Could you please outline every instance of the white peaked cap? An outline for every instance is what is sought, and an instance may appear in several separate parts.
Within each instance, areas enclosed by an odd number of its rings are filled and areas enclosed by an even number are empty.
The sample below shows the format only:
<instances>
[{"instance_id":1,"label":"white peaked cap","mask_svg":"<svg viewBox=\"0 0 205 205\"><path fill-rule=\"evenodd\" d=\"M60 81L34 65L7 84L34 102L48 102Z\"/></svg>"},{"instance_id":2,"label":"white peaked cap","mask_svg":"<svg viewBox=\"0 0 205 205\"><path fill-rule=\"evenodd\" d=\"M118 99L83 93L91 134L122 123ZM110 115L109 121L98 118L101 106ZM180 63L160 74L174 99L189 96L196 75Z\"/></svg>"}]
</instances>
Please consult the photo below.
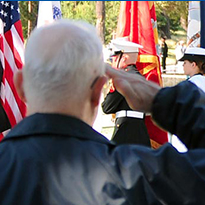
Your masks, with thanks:
<instances>
[{"instance_id":1,"label":"white peaked cap","mask_svg":"<svg viewBox=\"0 0 205 205\"><path fill-rule=\"evenodd\" d=\"M190 60L204 60L205 58L205 50L204 48L196 47L188 47L185 52L183 57L180 59L179 60L179 61Z\"/></svg>"},{"instance_id":2,"label":"white peaked cap","mask_svg":"<svg viewBox=\"0 0 205 205\"><path fill-rule=\"evenodd\" d=\"M205 49L204 48L196 47L188 47L185 52L185 54L201 55L205 55Z\"/></svg>"},{"instance_id":3,"label":"white peaked cap","mask_svg":"<svg viewBox=\"0 0 205 205\"><path fill-rule=\"evenodd\" d=\"M117 38L111 41L111 45L113 53L114 52L121 52L126 53L139 52L139 48L143 48L143 46L129 41L128 42L127 38L123 37L124 38Z\"/></svg>"}]
</instances>

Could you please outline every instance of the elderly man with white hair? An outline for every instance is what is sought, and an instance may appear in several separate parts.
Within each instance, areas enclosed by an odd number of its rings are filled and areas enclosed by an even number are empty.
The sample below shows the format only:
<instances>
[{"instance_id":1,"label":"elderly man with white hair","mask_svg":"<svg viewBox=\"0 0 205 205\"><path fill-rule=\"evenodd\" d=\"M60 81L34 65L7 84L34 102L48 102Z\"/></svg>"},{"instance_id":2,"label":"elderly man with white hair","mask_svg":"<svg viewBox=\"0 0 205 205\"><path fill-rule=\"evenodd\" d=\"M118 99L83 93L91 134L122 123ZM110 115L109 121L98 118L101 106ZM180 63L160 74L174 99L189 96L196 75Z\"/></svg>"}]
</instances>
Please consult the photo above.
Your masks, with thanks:
<instances>
[{"instance_id":1,"label":"elderly man with white hair","mask_svg":"<svg viewBox=\"0 0 205 205\"><path fill-rule=\"evenodd\" d=\"M29 38L25 53L25 67L17 73L14 80L18 93L28 106L27 117L11 130L0 144L0 171L1 175L0 186L0 204L5 205L13 204L18 205L38 204L47 205L56 204L65 205L99 205L174 204L203 204L205 199L204 191L205 187L205 149L192 150L182 154L178 153L171 145L167 144L156 150L136 145L125 145L117 146L95 131L91 127L94 121L102 88L106 80L102 52L102 45L93 27L86 23L75 22L67 20L60 20L54 24L34 30ZM126 97L127 101L132 108L144 112L151 112L155 120L163 127L169 129L183 138L188 148L204 147L205 127L204 123L205 113L205 94L189 81L175 87L162 89L156 84L146 81L143 77L119 71L106 67L106 74L112 78L116 89ZM182 117L186 117L181 128L178 124ZM188 118L185 111L188 107L190 112Z\"/></svg>"}]
</instances>

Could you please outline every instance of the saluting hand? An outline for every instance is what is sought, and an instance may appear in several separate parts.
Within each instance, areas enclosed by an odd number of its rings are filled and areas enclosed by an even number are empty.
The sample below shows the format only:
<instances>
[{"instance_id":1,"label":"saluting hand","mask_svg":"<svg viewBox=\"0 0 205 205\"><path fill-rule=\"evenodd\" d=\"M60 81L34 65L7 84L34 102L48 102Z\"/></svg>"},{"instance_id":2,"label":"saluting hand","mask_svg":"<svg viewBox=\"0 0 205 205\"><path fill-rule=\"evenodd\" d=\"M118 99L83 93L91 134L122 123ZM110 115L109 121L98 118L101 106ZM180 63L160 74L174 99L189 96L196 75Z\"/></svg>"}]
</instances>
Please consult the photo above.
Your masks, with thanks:
<instances>
[{"instance_id":1,"label":"saluting hand","mask_svg":"<svg viewBox=\"0 0 205 205\"><path fill-rule=\"evenodd\" d=\"M112 79L114 86L118 92L122 94L126 99L127 102L132 109L135 110L147 113L151 112L152 105L154 98L158 92L161 88L160 86L153 82L149 81L148 81L143 77L139 75L135 75L125 72L117 70L113 68L109 65L106 65L106 75L110 78Z\"/></svg>"}]
</instances>

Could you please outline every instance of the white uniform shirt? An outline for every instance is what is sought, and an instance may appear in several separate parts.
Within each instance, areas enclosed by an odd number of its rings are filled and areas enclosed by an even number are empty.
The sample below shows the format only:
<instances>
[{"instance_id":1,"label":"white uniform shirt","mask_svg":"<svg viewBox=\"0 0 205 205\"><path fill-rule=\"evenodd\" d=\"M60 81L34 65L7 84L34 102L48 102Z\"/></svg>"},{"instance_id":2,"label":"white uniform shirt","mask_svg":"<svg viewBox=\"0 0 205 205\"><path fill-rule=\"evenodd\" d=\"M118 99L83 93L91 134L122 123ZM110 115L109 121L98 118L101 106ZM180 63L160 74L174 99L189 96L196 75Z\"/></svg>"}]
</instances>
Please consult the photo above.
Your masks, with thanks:
<instances>
[{"instance_id":1,"label":"white uniform shirt","mask_svg":"<svg viewBox=\"0 0 205 205\"><path fill-rule=\"evenodd\" d=\"M205 92L205 76L198 74L193 76L188 80L190 81L200 88Z\"/></svg>"}]
</instances>

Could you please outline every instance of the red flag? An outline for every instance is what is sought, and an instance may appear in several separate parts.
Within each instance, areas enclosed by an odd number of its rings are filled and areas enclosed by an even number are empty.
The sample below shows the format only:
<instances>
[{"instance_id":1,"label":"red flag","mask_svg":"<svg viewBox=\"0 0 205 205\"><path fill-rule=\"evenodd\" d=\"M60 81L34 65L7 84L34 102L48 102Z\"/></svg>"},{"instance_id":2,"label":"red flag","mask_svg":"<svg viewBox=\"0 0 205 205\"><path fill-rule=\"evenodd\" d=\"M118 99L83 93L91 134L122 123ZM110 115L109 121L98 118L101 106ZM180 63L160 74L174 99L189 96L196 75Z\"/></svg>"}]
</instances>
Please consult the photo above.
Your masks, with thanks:
<instances>
[{"instance_id":1,"label":"red flag","mask_svg":"<svg viewBox=\"0 0 205 205\"><path fill-rule=\"evenodd\" d=\"M13 79L14 74L17 70L22 69L23 64L24 46L24 42L21 23L20 18L19 10L17 1L0 1L0 20L1 18L0 27L1 31L0 32L0 55L3 68L3 76L1 84L1 102L4 108L9 119L10 123L12 127L21 120L25 116L26 110L26 106L24 102L22 102L18 95L14 86ZM1 134L1 139L3 136Z\"/></svg>"},{"instance_id":2,"label":"red flag","mask_svg":"<svg viewBox=\"0 0 205 205\"><path fill-rule=\"evenodd\" d=\"M121 37L128 36L130 41L143 45L143 49L140 49L138 58L137 67L142 75L144 75L147 80L151 80L160 85L162 85L161 73L160 68L160 63L156 48L156 44L158 40L157 31L154 27L156 23L156 17L155 13L154 2L142 1L122 1L121 4L116 36ZM152 121L151 116L146 116L145 122L147 126L151 141L152 147L156 148L165 143L168 142L168 134L164 131L157 127Z\"/></svg>"}]
</instances>

